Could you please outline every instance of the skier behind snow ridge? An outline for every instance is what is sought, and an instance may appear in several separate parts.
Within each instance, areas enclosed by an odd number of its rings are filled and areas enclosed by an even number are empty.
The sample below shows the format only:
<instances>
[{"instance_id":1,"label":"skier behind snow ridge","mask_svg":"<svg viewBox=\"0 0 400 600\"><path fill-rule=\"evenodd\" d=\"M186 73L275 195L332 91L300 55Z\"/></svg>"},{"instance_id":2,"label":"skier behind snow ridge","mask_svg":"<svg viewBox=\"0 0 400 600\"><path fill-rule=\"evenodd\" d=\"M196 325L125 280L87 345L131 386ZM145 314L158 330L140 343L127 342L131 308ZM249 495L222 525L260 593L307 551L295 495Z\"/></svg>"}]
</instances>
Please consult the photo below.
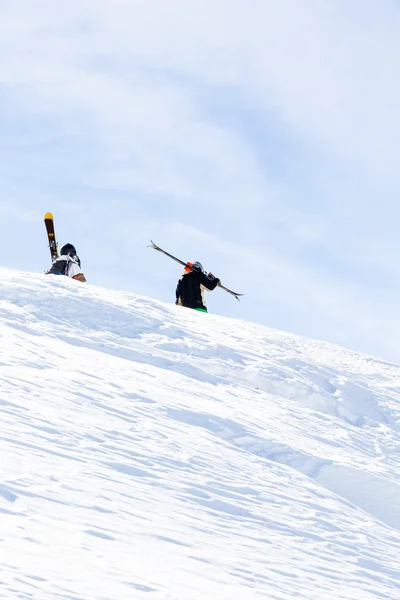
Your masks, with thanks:
<instances>
[{"instance_id":1,"label":"skier behind snow ridge","mask_svg":"<svg viewBox=\"0 0 400 600\"><path fill-rule=\"evenodd\" d=\"M60 256L54 260L50 268L44 274L48 274L65 275L69 277L82 282L87 282L81 268L81 263L75 248L72 244L68 243L63 246L60 251Z\"/></svg>"},{"instance_id":2,"label":"skier behind snow ridge","mask_svg":"<svg viewBox=\"0 0 400 600\"><path fill-rule=\"evenodd\" d=\"M219 278L215 277L212 273L206 274L200 262L197 261L193 263L187 262L183 272L178 282L176 290L176 304L182 306L194 309L203 312L207 312L206 304L203 293L204 289L211 291L215 289L220 282Z\"/></svg>"}]
</instances>

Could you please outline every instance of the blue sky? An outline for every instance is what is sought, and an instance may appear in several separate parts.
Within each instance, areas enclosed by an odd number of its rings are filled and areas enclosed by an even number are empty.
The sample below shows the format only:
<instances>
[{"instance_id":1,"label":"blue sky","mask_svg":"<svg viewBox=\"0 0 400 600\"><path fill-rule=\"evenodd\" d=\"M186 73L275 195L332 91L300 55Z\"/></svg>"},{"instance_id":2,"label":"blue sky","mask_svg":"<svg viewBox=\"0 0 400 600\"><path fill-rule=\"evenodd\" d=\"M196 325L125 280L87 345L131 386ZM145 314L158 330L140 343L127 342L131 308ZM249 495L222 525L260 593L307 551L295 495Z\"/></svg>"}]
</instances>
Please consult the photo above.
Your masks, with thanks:
<instances>
[{"instance_id":1,"label":"blue sky","mask_svg":"<svg viewBox=\"0 0 400 600\"><path fill-rule=\"evenodd\" d=\"M65 5L51 1L3 0L0 6L0 177L0 253L2 266L41 272L49 263L42 218L48 209L55 214L58 243L72 242L77 246L89 282L173 302L180 266L146 247L150 239L185 260L199 260L228 286L246 294L240 304L219 289L208 297L210 312L237 317L338 344L395 361L400 361L398 308L400 263L398 234L400 175L398 162L400 133L398 66L400 62L400 8L398 3L381 0L301 0L240 0L128 0L71 0Z\"/></svg>"}]
</instances>

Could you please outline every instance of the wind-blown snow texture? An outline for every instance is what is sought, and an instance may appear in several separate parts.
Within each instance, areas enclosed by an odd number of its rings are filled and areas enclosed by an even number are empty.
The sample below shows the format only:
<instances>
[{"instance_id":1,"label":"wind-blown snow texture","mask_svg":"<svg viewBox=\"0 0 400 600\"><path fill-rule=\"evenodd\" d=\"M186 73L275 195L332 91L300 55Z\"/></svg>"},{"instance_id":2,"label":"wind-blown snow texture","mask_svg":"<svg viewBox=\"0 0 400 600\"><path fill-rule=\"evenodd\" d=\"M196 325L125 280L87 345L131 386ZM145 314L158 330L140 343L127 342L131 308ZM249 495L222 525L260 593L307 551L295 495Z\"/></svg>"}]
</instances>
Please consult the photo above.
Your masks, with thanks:
<instances>
[{"instance_id":1,"label":"wind-blown snow texture","mask_svg":"<svg viewBox=\"0 0 400 600\"><path fill-rule=\"evenodd\" d=\"M59 277L36 275L0 269L1 356L0 361L1 458L0 475L0 598L14 599L108 600L113 599L229 600L236 599L357 600L400 599L400 486L399 482L400 368L329 344L271 330L257 325L199 313L126 293L112 292Z\"/></svg>"}]
</instances>

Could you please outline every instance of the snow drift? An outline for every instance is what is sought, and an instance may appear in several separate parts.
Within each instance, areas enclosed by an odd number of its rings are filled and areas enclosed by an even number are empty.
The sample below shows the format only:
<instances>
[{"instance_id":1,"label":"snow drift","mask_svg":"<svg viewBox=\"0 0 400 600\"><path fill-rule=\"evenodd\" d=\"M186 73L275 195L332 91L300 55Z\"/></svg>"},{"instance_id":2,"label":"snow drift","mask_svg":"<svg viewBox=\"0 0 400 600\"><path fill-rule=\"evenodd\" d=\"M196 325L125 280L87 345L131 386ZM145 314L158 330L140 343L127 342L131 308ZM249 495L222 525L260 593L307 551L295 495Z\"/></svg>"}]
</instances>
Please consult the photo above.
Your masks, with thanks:
<instances>
[{"instance_id":1,"label":"snow drift","mask_svg":"<svg viewBox=\"0 0 400 600\"><path fill-rule=\"evenodd\" d=\"M152 599L189 600L275 599L396 600L400 598L400 485L399 481L400 367L322 342L310 340L249 323L199 313L130 294L110 291L59 277L45 276L0 269L1 301L0 411L1 419L0 502L0 598L68 600Z\"/></svg>"}]
</instances>

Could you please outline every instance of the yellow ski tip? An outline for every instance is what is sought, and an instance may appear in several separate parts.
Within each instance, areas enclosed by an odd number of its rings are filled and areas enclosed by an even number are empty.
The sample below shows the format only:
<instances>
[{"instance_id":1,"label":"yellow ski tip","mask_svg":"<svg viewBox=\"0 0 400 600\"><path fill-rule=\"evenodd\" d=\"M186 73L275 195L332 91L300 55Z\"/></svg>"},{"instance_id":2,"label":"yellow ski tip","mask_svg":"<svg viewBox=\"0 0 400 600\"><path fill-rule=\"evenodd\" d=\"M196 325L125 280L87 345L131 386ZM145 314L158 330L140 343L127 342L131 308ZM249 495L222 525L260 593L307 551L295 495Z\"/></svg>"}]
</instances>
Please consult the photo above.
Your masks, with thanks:
<instances>
[{"instance_id":1,"label":"yellow ski tip","mask_svg":"<svg viewBox=\"0 0 400 600\"><path fill-rule=\"evenodd\" d=\"M53 220L53 216L52 213L48 212L47 212L44 217L45 221L46 219L50 219Z\"/></svg>"}]
</instances>

